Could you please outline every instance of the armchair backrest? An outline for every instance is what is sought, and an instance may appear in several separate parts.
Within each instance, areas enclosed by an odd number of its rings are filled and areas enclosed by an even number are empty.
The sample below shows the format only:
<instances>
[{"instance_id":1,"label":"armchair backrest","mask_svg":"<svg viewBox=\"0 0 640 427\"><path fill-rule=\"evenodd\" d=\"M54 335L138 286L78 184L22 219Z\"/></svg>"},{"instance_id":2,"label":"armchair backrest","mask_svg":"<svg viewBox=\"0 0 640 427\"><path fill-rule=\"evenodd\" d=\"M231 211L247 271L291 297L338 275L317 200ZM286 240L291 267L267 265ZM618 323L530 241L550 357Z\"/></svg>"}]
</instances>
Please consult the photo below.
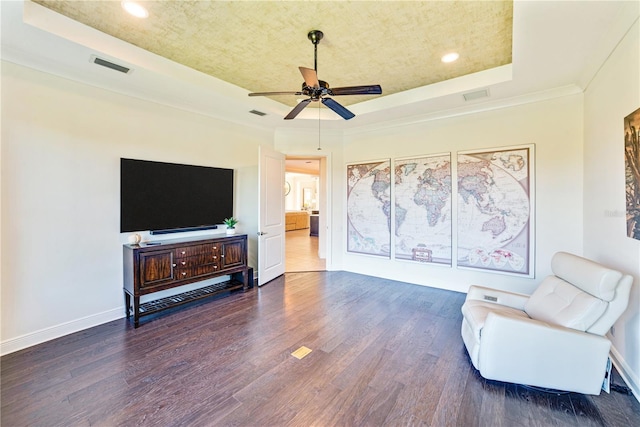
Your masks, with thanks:
<instances>
[{"instance_id":1,"label":"armchair backrest","mask_svg":"<svg viewBox=\"0 0 640 427\"><path fill-rule=\"evenodd\" d=\"M567 327L600 335L604 335L626 309L633 278L622 273L581 257L564 252L557 252L552 259L551 265L554 276L547 277L531 296L525 305L525 310L531 318Z\"/></svg>"}]
</instances>

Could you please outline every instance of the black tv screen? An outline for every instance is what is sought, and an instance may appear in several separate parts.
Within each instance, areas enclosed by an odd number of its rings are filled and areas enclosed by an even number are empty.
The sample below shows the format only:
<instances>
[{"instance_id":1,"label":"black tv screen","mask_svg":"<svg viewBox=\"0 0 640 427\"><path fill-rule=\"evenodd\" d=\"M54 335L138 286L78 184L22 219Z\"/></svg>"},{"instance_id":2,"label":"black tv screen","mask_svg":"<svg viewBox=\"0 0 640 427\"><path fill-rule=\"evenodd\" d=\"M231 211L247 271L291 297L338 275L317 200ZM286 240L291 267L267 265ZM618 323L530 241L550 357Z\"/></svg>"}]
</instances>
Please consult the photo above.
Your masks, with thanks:
<instances>
[{"instance_id":1,"label":"black tv screen","mask_svg":"<svg viewBox=\"0 0 640 427\"><path fill-rule=\"evenodd\" d=\"M159 232L184 231L191 229L208 228L214 225L223 223L224 219L233 216L233 184L234 173L233 169L226 169L121 158L121 232L143 231L148 230Z\"/></svg>"}]
</instances>

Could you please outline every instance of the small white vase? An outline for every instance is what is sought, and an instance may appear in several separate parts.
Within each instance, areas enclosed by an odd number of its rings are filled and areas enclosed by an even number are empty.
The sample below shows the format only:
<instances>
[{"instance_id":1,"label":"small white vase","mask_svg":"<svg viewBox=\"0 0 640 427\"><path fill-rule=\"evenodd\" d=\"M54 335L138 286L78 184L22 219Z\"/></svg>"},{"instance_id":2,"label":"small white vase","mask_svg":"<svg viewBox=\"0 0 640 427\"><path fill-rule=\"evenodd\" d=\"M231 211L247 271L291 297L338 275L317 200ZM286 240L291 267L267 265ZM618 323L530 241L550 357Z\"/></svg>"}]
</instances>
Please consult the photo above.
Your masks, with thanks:
<instances>
[{"instance_id":1,"label":"small white vase","mask_svg":"<svg viewBox=\"0 0 640 427\"><path fill-rule=\"evenodd\" d=\"M141 239L141 237L138 233L128 236L128 242L131 244L136 244L140 243Z\"/></svg>"},{"instance_id":2,"label":"small white vase","mask_svg":"<svg viewBox=\"0 0 640 427\"><path fill-rule=\"evenodd\" d=\"M236 232L235 228L227 228L226 230L226 234L228 235L232 235L236 233Z\"/></svg>"}]
</instances>

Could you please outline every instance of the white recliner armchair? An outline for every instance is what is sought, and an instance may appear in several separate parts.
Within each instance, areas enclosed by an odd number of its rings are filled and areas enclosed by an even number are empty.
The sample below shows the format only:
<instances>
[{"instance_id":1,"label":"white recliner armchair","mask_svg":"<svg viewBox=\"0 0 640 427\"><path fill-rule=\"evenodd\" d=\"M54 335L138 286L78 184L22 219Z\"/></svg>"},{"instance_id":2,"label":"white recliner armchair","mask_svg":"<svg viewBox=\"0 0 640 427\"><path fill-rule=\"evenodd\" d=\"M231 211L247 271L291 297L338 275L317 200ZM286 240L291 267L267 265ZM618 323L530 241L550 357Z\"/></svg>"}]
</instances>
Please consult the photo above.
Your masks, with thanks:
<instances>
[{"instance_id":1,"label":"white recliner armchair","mask_svg":"<svg viewBox=\"0 0 640 427\"><path fill-rule=\"evenodd\" d=\"M595 395L599 394L604 377L611 343L604 335L626 309L633 278L589 260L560 251L552 259L551 267L554 274L546 278L530 296L476 286L471 286L463 306L462 337L474 367L487 379Z\"/></svg>"}]
</instances>

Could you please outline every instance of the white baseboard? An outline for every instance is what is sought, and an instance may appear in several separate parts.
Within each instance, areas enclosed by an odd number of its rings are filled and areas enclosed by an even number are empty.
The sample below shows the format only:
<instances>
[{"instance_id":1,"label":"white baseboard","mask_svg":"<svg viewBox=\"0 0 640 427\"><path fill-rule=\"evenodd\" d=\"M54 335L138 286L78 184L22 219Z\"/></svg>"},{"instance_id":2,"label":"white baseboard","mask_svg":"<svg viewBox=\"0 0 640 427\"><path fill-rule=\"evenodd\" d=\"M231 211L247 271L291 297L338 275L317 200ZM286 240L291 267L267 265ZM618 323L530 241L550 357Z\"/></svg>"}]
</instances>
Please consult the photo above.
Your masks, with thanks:
<instances>
[{"instance_id":1,"label":"white baseboard","mask_svg":"<svg viewBox=\"0 0 640 427\"><path fill-rule=\"evenodd\" d=\"M639 386L640 382L638 378L624 359L616 349L613 346L611 349L611 359L613 364L627 385L631 390L635 398L640 402L640 390Z\"/></svg>"},{"instance_id":2,"label":"white baseboard","mask_svg":"<svg viewBox=\"0 0 640 427\"><path fill-rule=\"evenodd\" d=\"M0 355L8 354L66 335L119 319L124 317L124 309L120 307L100 313L50 327L15 338L0 342Z\"/></svg>"}]
</instances>

